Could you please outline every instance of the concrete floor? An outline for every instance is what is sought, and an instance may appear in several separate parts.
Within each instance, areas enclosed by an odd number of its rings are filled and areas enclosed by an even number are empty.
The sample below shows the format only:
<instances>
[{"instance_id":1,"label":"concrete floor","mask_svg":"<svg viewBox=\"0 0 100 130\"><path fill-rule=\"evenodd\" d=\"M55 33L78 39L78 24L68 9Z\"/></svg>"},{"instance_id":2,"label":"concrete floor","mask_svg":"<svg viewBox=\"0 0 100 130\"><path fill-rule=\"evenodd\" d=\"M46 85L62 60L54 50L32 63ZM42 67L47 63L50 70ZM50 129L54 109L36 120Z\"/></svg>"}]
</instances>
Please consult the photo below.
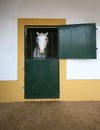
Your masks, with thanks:
<instances>
[{"instance_id":1,"label":"concrete floor","mask_svg":"<svg viewBox=\"0 0 100 130\"><path fill-rule=\"evenodd\" d=\"M18 102L16 103L0 103L0 130L100 130L100 102Z\"/></svg>"}]
</instances>

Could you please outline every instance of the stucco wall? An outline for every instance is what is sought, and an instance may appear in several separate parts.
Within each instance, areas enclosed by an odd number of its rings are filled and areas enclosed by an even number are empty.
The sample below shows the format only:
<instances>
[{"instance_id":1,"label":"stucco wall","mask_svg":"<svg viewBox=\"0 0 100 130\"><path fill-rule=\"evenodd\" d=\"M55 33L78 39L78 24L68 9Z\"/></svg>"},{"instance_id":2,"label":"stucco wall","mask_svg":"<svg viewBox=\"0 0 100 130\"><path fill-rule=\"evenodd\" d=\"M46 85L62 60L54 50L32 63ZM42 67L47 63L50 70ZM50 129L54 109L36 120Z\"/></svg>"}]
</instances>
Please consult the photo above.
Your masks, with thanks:
<instances>
[{"instance_id":1,"label":"stucco wall","mask_svg":"<svg viewBox=\"0 0 100 130\"><path fill-rule=\"evenodd\" d=\"M67 19L67 24L78 23L91 22L95 22L99 28L100 24L99 11L99 6L98 0L94 1L89 0L87 1L83 1L77 0L74 2L70 0L61 0L63 1L57 0L53 1L43 0L44 1L36 0L28 0L30 1L24 0L16 0L18 1L13 0L5 1L6 0L1 0L0 3L0 55L0 101L12 101L19 101L23 100L24 95L24 91L21 89L23 85L23 84L18 78L18 48L18 24L17 22L18 18L63 18ZM100 80L70 80L66 80L66 75L68 70L66 71L67 66L66 61L61 60L63 61L60 61L61 66L60 71L62 72L60 76L61 78L61 100L100 100L100 95L99 97L100 90L99 85L100 87ZM21 79L23 79L23 75L20 75ZM98 67L100 62L97 63ZM67 61L68 64L71 61ZM22 68L23 70L23 66L21 66ZM10 90L11 88L12 92ZM99 41L98 44L99 46ZM15 92L20 92L18 93Z\"/></svg>"}]
</instances>

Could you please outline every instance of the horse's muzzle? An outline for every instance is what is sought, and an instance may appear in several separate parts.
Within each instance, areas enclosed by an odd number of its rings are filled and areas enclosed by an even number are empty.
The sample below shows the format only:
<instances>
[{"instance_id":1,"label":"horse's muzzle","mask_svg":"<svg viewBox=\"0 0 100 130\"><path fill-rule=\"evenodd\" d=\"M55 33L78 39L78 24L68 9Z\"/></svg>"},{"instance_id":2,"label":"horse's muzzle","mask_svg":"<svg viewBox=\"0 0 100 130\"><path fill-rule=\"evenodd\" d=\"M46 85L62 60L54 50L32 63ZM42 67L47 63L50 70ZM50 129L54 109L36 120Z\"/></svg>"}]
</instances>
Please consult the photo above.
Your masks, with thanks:
<instances>
[{"instance_id":1,"label":"horse's muzzle","mask_svg":"<svg viewBox=\"0 0 100 130\"><path fill-rule=\"evenodd\" d=\"M40 53L43 54L44 52L44 50L40 50Z\"/></svg>"}]
</instances>

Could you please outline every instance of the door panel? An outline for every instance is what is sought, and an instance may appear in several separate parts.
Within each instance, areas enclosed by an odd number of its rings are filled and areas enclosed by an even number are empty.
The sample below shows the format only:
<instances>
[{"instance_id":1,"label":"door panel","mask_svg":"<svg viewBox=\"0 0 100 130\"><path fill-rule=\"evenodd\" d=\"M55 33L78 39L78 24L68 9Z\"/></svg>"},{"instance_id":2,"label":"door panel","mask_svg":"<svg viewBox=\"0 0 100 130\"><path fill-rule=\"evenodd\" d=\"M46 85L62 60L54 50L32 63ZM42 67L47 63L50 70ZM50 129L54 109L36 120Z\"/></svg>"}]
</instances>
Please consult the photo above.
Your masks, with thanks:
<instances>
[{"instance_id":1,"label":"door panel","mask_svg":"<svg viewBox=\"0 0 100 130\"><path fill-rule=\"evenodd\" d=\"M28 59L26 60L25 61L25 98L59 98L59 60L57 59L45 59L47 60L43 59Z\"/></svg>"},{"instance_id":2,"label":"door panel","mask_svg":"<svg viewBox=\"0 0 100 130\"><path fill-rule=\"evenodd\" d=\"M60 26L58 30L59 34L59 58L64 59L95 59L96 57L96 25L94 24L77 24L75 25L70 25Z\"/></svg>"}]
</instances>

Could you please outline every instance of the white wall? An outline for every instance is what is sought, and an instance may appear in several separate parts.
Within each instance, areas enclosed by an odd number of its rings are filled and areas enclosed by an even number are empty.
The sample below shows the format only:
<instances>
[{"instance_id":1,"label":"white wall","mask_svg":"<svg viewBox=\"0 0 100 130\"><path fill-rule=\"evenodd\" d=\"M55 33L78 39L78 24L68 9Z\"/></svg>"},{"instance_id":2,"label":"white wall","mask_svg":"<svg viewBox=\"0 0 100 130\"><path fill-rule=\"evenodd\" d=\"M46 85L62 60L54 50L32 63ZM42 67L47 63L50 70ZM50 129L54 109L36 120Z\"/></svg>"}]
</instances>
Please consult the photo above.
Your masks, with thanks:
<instances>
[{"instance_id":1,"label":"white wall","mask_svg":"<svg viewBox=\"0 0 100 130\"><path fill-rule=\"evenodd\" d=\"M17 18L66 18L68 23L68 24L75 23L94 22L96 22L98 26L100 26L100 22L99 11L100 13L99 4L99 0L75 0L51 0L53 1L47 0L4 0L0 0L0 80L17 80L17 55ZM95 65L99 66L100 62L98 62L96 61ZM68 61L69 66L70 64L73 61ZM97 71L95 68L95 73L96 75Z\"/></svg>"}]
</instances>

